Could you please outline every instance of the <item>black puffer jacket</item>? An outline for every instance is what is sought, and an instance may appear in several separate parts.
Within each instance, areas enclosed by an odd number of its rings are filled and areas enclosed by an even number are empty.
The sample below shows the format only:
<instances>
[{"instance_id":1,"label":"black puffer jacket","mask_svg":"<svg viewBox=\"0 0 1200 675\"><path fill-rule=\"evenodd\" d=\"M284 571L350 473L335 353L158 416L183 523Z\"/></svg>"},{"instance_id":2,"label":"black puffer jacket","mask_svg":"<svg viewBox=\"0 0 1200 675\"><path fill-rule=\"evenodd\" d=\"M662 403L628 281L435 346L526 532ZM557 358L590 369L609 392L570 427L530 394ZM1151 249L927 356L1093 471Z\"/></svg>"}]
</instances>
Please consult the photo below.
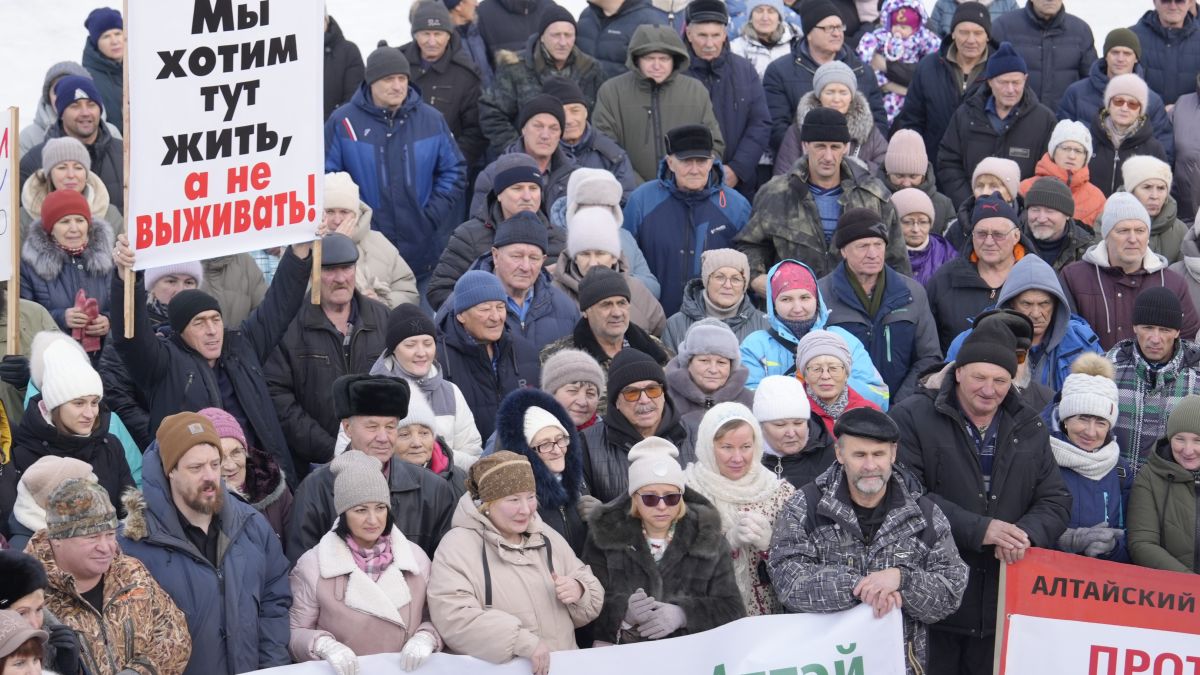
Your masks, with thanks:
<instances>
[{"instance_id":1,"label":"black puffer jacket","mask_svg":"<svg viewBox=\"0 0 1200 675\"><path fill-rule=\"evenodd\" d=\"M628 46L636 29L643 25L666 25L668 21L666 14L652 5L651 0L625 0L612 16L606 16L599 7L589 2L579 14L576 43L578 48L598 61L603 68L606 80L625 72Z\"/></svg>"},{"instance_id":2,"label":"black puffer jacket","mask_svg":"<svg viewBox=\"0 0 1200 675\"><path fill-rule=\"evenodd\" d=\"M149 401L144 392L135 383L116 348L112 340L108 340L102 350L98 369L104 388L104 400L111 410L118 415L138 447L144 451L154 440L154 436L150 432ZM155 333L164 339L171 334L168 317L153 306L148 306L148 320Z\"/></svg>"},{"instance_id":3,"label":"black puffer jacket","mask_svg":"<svg viewBox=\"0 0 1200 675\"><path fill-rule=\"evenodd\" d=\"M530 36L536 34L542 12L548 7L554 4L553 0L486 0L478 5L476 21L488 52L488 61L494 65L496 52L500 50L520 51Z\"/></svg>"},{"instance_id":4,"label":"black puffer jacket","mask_svg":"<svg viewBox=\"0 0 1200 675\"><path fill-rule=\"evenodd\" d=\"M364 79L364 62L358 46L345 38L339 25L333 17L328 16L328 25L324 33L324 78L323 93L324 119L328 119L335 109L341 105L350 101Z\"/></svg>"},{"instance_id":5,"label":"black puffer jacket","mask_svg":"<svg viewBox=\"0 0 1200 675\"><path fill-rule=\"evenodd\" d=\"M1096 60L1095 41L1091 28L1084 20L1060 8L1057 14L1046 20L1035 14L1033 4L1027 3L1023 10L1006 13L997 19L992 26L992 38L999 42L1010 42L1028 65L1028 85L1038 96L1041 102L1052 110L1057 110L1059 100L1068 86L1079 80L1087 77L1092 64Z\"/></svg>"},{"instance_id":6,"label":"black puffer jacket","mask_svg":"<svg viewBox=\"0 0 1200 675\"><path fill-rule=\"evenodd\" d=\"M835 440L829 432L819 416L814 415L809 418L808 425L809 435L807 444L800 452L793 455L783 456L772 455L764 452L762 459L763 465L774 472L778 477L791 483L797 489L813 481L832 465L836 460Z\"/></svg>"},{"instance_id":7,"label":"black puffer jacket","mask_svg":"<svg viewBox=\"0 0 1200 675\"><path fill-rule=\"evenodd\" d=\"M1101 190L1106 198L1123 187L1124 181L1121 168L1125 160L1136 155L1148 155L1153 156L1165 162L1167 158L1161 143L1154 137L1154 129L1148 120L1143 119L1137 129L1121 143L1120 148L1115 148L1110 133L1106 127L1107 110L1102 109L1091 123L1091 132L1094 152L1088 166L1091 183Z\"/></svg>"},{"instance_id":8,"label":"black puffer jacket","mask_svg":"<svg viewBox=\"0 0 1200 675\"><path fill-rule=\"evenodd\" d=\"M441 112L469 166L475 166L487 145L480 126L479 111L479 102L482 91L482 80L479 70L465 50L457 33L452 33L451 38L441 59L427 65L421 56L419 46L413 41L399 48L411 64L412 72L411 81L419 86L424 101Z\"/></svg>"},{"instance_id":9,"label":"black puffer jacket","mask_svg":"<svg viewBox=\"0 0 1200 675\"><path fill-rule=\"evenodd\" d=\"M608 402L608 411L601 422L588 427L584 432L584 478L593 496L605 503L626 495L628 483L628 451L643 439L624 415L617 410L614 402L611 398ZM669 393L663 393L666 401L662 419L658 429L654 435L669 441L679 449L679 464L685 467L696 460L693 439L680 419Z\"/></svg>"}]
</instances>

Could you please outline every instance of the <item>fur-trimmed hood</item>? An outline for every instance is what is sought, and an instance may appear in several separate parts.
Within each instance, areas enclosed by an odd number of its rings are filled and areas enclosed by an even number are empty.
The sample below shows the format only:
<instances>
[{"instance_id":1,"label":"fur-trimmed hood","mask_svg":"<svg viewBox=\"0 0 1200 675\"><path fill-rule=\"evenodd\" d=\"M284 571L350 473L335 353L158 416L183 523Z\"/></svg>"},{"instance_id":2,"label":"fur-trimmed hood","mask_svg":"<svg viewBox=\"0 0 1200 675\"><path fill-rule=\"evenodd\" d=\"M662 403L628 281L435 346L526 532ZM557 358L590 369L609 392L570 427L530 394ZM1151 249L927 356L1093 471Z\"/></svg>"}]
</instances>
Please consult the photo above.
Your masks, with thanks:
<instances>
[{"instance_id":1,"label":"fur-trimmed hood","mask_svg":"<svg viewBox=\"0 0 1200 675\"><path fill-rule=\"evenodd\" d=\"M550 394L538 389L516 389L501 401L496 417L496 450L507 450L526 457L532 465L539 505L555 509L571 506L583 492L583 469L582 446L577 428L565 410ZM524 435L524 419L526 411L533 406L541 407L554 415L568 432L570 443L565 457L566 465L560 477L551 472L535 450L529 446Z\"/></svg>"},{"instance_id":2,"label":"fur-trimmed hood","mask_svg":"<svg viewBox=\"0 0 1200 675\"><path fill-rule=\"evenodd\" d=\"M860 145L864 144L870 135L875 123L867 100L863 94L856 91L853 96L850 107L846 115L847 122L851 139ZM816 108L822 107L816 91L810 91L803 96L797 106L795 123L798 130L802 128L804 119L808 112Z\"/></svg>"},{"instance_id":3,"label":"fur-trimmed hood","mask_svg":"<svg viewBox=\"0 0 1200 675\"><path fill-rule=\"evenodd\" d=\"M54 243L51 236L43 228L40 216L25 229L21 253L22 261L29 264L42 279L49 281L56 279L71 256ZM93 217L88 234L88 242L81 256L86 274L100 276L109 274L113 268L112 250L114 245L114 236L113 229L109 223L101 218Z\"/></svg>"},{"instance_id":4,"label":"fur-trimmed hood","mask_svg":"<svg viewBox=\"0 0 1200 675\"><path fill-rule=\"evenodd\" d=\"M685 516L677 522L672 545L681 545L690 556L712 560L721 551L720 542L723 538L720 516L710 502L699 493L689 488L685 488L683 500L687 507ZM589 520L590 535L596 546L602 550L618 551L628 549L644 537L641 521L629 515L632 497L622 496L611 503L598 507Z\"/></svg>"}]
</instances>

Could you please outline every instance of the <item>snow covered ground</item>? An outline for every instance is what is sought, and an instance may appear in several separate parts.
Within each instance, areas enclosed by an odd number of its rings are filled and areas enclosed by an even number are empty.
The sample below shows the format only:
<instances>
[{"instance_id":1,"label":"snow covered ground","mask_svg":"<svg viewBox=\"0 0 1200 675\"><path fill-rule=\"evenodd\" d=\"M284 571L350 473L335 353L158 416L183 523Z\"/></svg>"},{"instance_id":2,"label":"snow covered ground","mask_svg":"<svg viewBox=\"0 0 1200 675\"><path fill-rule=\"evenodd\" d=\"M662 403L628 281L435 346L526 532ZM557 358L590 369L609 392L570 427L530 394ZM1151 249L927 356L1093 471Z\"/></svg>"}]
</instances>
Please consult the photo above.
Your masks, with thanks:
<instances>
[{"instance_id":1,"label":"snow covered ground","mask_svg":"<svg viewBox=\"0 0 1200 675\"><path fill-rule=\"evenodd\" d=\"M21 109L22 126L32 119L46 69L56 61L80 59L86 32L82 22L92 8L105 4L103 0L0 0L0 23L6 34L0 53L6 66L0 78L0 106L18 105ZM409 41L408 11L412 0L327 0L328 11L337 19L348 39L357 43L365 56L381 38L393 45L399 45ZM1098 42L1114 27L1132 25L1152 4L1151 0L1067 0L1067 9L1089 21ZM586 0L558 0L577 15ZM185 0L161 0L189 6ZM164 112L169 115L169 103L164 101ZM932 7L934 0L925 0L928 7Z\"/></svg>"}]
</instances>

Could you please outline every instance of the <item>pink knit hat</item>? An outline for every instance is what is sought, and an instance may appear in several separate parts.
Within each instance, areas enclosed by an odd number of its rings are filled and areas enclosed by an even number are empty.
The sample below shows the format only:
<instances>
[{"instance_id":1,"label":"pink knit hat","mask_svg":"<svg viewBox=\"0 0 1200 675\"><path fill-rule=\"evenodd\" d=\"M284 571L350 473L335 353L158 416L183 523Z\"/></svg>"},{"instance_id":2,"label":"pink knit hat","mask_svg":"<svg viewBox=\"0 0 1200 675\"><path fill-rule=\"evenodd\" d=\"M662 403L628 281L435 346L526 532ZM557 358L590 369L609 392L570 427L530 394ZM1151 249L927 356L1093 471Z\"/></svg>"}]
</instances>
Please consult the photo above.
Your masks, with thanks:
<instances>
[{"instance_id":1,"label":"pink knit hat","mask_svg":"<svg viewBox=\"0 0 1200 675\"><path fill-rule=\"evenodd\" d=\"M891 201L897 212L897 218L901 219L914 212L926 214L932 222L936 216L934 205L928 195L922 190L915 188L907 188L892 194Z\"/></svg>"},{"instance_id":2,"label":"pink knit hat","mask_svg":"<svg viewBox=\"0 0 1200 675\"><path fill-rule=\"evenodd\" d=\"M1132 73L1127 73L1110 79L1104 93L1104 102L1106 107L1113 97L1120 95L1128 96L1136 99L1141 105L1140 114L1146 114L1148 106L1148 87L1145 81L1137 75Z\"/></svg>"},{"instance_id":3,"label":"pink knit hat","mask_svg":"<svg viewBox=\"0 0 1200 675\"><path fill-rule=\"evenodd\" d=\"M988 156L979 161L972 175L972 185L982 175L992 175L1000 179L1008 191L1010 200L1018 195L1021 176L1020 167L1014 160Z\"/></svg>"},{"instance_id":4,"label":"pink knit hat","mask_svg":"<svg viewBox=\"0 0 1200 675\"><path fill-rule=\"evenodd\" d=\"M926 174L929 163L924 140L918 132L910 129L904 129L896 132L889 142L884 162L886 172L892 174Z\"/></svg>"},{"instance_id":5,"label":"pink knit hat","mask_svg":"<svg viewBox=\"0 0 1200 675\"><path fill-rule=\"evenodd\" d=\"M248 446L245 435L240 425L234 417L222 409L210 407L201 410L197 413L209 419L220 438L232 438L237 440L248 450Z\"/></svg>"}]
</instances>

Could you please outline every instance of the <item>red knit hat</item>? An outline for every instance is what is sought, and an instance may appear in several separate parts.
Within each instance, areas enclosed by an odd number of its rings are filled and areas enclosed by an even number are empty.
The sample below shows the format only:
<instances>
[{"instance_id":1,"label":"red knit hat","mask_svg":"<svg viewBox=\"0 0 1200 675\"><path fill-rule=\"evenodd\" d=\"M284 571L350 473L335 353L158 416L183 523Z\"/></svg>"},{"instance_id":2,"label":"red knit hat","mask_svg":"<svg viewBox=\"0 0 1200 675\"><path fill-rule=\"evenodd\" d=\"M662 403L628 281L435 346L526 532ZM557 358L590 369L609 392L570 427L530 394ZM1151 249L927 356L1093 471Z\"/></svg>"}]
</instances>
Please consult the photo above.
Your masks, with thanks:
<instances>
[{"instance_id":1,"label":"red knit hat","mask_svg":"<svg viewBox=\"0 0 1200 675\"><path fill-rule=\"evenodd\" d=\"M42 226L45 232L49 234L57 222L70 215L78 215L84 218L90 227L92 219L90 208L82 194L73 190L57 190L50 193L45 199L42 206Z\"/></svg>"},{"instance_id":2,"label":"red knit hat","mask_svg":"<svg viewBox=\"0 0 1200 675\"><path fill-rule=\"evenodd\" d=\"M808 290L814 296L818 295L815 277L809 268L799 263L791 261L782 262L770 279L770 290L774 298L788 291L800 289Z\"/></svg>"}]
</instances>

